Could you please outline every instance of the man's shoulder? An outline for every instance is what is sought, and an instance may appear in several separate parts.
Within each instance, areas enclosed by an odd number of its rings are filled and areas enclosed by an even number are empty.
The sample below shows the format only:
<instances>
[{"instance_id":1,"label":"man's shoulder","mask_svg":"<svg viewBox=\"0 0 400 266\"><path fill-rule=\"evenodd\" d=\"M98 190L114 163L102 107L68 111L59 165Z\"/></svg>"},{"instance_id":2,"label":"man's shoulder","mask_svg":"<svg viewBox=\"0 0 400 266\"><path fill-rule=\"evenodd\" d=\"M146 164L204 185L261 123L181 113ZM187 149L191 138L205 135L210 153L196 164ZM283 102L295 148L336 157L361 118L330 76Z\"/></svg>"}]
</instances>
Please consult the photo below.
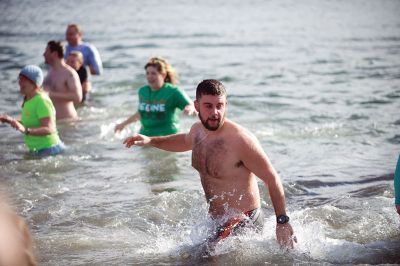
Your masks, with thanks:
<instances>
[{"instance_id":1,"label":"man's shoulder","mask_svg":"<svg viewBox=\"0 0 400 266\"><path fill-rule=\"evenodd\" d=\"M84 56L91 52L95 49L97 49L91 44L86 42L82 42L75 46L70 46L68 43L65 48L66 48L66 55L70 54L71 51L77 51L81 52Z\"/></svg>"},{"instance_id":2,"label":"man's shoulder","mask_svg":"<svg viewBox=\"0 0 400 266\"><path fill-rule=\"evenodd\" d=\"M197 122L195 122L191 127L190 132L189 130L189 135L193 136L197 134L202 128L203 126L201 122L199 121Z\"/></svg>"},{"instance_id":3,"label":"man's shoulder","mask_svg":"<svg viewBox=\"0 0 400 266\"><path fill-rule=\"evenodd\" d=\"M64 64L66 65L63 65L63 70L62 70L64 74L64 78L67 80L73 78L71 79L75 79L79 81L79 76L77 71L68 65Z\"/></svg>"},{"instance_id":4,"label":"man's shoulder","mask_svg":"<svg viewBox=\"0 0 400 266\"><path fill-rule=\"evenodd\" d=\"M77 72L73 69L73 68L66 64L62 64L61 66L57 67L50 67L48 72L48 76L51 76L57 79L64 79L68 78L73 71Z\"/></svg>"},{"instance_id":5,"label":"man's shoulder","mask_svg":"<svg viewBox=\"0 0 400 266\"><path fill-rule=\"evenodd\" d=\"M72 73L77 73L77 71L70 66L66 64L64 64L62 69L63 69L64 72L74 74Z\"/></svg>"},{"instance_id":6,"label":"man's shoulder","mask_svg":"<svg viewBox=\"0 0 400 266\"><path fill-rule=\"evenodd\" d=\"M95 46L90 43L86 42L81 42L83 43L79 44L84 51L87 52L92 52L97 50L97 48Z\"/></svg>"},{"instance_id":7,"label":"man's shoulder","mask_svg":"<svg viewBox=\"0 0 400 266\"><path fill-rule=\"evenodd\" d=\"M248 129L237 123L227 119L225 122L227 125L227 135L231 138L235 138L236 141L250 142L257 141L257 139Z\"/></svg>"},{"instance_id":8,"label":"man's shoulder","mask_svg":"<svg viewBox=\"0 0 400 266\"><path fill-rule=\"evenodd\" d=\"M83 42L79 43L78 47L81 48L91 48L92 46L90 43L86 42Z\"/></svg>"},{"instance_id":9,"label":"man's shoulder","mask_svg":"<svg viewBox=\"0 0 400 266\"><path fill-rule=\"evenodd\" d=\"M225 119L224 125L225 124L228 130L228 131L233 132L236 134L240 133L244 131L247 131L247 129L235 122L229 119Z\"/></svg>"}]
</instances>

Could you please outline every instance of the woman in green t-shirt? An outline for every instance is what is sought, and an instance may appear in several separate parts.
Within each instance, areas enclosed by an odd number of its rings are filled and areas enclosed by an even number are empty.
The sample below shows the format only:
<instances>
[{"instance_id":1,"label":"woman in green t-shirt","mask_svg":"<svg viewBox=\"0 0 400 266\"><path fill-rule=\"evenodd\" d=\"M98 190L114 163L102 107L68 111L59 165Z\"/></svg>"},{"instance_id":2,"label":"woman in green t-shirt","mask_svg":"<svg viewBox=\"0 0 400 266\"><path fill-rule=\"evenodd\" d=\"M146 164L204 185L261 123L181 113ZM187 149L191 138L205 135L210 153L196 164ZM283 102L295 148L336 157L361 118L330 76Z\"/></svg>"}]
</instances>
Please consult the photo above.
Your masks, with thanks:
<instances>
[{"instance_id":1,"label":"woman in green t-shirt","mask_svg":"<svg viewBox=\"0 0 400 266\"><path fill-rule=\"evenodd\" d=\"M183 112L189 115L196 113L192 102L185 92L175 85L177 81L175 72L169 63L165 59L158 57L152 57L147 63L144 68L146 71L146 76L148 84L139 89L139 104L137 112L121 123L115 126L115 132L122 131L127 125L140 120L141 124L140 134L151 136L157 136L173 134L179 132L179 119L178 114L179 110L183 110Z\"/></svg>"},{"instance_id":2,"label":"woman in green t-shirt","mask_svg":"<svg viewBox=\"0 0 400 266\"><path fill-rule=\"evenodd\" d=\"M42 71L39 67L32 65L28 65L21 70L19 76L19 83L21 95L24 95L24 101L22 106L21 119L20 121L13 118L7 115L0 115L0 121L3 123L8 123L14 128L24 134L24 140L29 150L33 155L42 156L53 155L61 153L64 149L64 145L60 140L57 132L55 118L55 109L48 95L41 90L41 86L43 81L43 75Z\"/></svg>"}]
</instances>

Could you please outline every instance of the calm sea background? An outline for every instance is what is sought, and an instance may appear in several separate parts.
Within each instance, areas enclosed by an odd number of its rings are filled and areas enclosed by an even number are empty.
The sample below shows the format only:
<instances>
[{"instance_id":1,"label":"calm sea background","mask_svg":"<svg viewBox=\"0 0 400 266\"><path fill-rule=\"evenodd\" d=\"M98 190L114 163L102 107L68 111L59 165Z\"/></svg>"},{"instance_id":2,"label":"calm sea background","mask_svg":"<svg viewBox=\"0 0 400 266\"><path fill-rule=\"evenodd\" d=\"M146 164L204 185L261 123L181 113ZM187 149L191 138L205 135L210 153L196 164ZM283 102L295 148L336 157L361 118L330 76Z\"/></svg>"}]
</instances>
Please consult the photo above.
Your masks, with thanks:
<instances>
[{"instance_id":1,"label":"calm sea background","mask_svg":"<svg viewBox=\"0 0 400 266\"><path fill-rule=\"evenodd\" d=\"M66 153L60 156L38 160L27 159L22 136L8 126L0 125L0 181L12 195L19 214L27 220L34 238L37 256L41 265L186 265L341 264L375 264L400 263L400 218L394 207L393 174L400 147L400 0L332 0L232 1L210 0L86 1L0 0L0 112L19 117L21 102L17 80L19 69L27 64L38 64L45 70L43 54L47 42L52 39L62 40L68 23L82 24L85 39L99 48L104 65L104 75L92 78L94 90L87 104L78 111L82 121L58 125L61 137L68 147ZM282 178L287 198L287 206L298 241L295 250L288 252L280 250L275 240L275 218L267 190L260 182L266 226L263 233L230 238L219 245L213 259L203 259L195 255L194 248L207 234L207 207L197 172L190 165L190 153L175 154L148 148L125 149L122 143L123 139L139 129L139 125L133 125L119 135L113 133L114 125L135 112L137 105L137 89L146 82L143 65L153 55L164 56L175 67L180 77L180 85L193 98L196 86L202 79L213 78L221 80L227 86L229 97L228 117L247 128L256 135ZM198 118L181 116L182 131L186 131Z\"/></svg>"}]
</instances>

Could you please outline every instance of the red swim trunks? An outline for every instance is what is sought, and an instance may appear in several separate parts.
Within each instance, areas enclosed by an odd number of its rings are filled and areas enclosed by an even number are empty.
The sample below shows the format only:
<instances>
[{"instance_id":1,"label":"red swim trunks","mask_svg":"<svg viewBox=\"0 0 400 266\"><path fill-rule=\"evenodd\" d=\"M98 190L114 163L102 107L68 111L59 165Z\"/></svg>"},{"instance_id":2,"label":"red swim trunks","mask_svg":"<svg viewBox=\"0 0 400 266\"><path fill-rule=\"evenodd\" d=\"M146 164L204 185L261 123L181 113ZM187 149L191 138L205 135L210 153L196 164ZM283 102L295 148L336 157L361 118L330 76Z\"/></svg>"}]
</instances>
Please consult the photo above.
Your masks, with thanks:
<instances>
[{"instance_id":1,"label":"red swim trunks","mask_svg":"<svg viewBox=\"0 0 400 266\"><path fill-rule=\"evenodd\" d=\"M229 235L237 233L240 229L247 228L254 228L261 231L263 226L264 219L260 208L255 209L244 213L245 217L233 218L230 219L222 225L218 227L212 240L217 242L229 236Z\"/></svg>"}]
</instances>

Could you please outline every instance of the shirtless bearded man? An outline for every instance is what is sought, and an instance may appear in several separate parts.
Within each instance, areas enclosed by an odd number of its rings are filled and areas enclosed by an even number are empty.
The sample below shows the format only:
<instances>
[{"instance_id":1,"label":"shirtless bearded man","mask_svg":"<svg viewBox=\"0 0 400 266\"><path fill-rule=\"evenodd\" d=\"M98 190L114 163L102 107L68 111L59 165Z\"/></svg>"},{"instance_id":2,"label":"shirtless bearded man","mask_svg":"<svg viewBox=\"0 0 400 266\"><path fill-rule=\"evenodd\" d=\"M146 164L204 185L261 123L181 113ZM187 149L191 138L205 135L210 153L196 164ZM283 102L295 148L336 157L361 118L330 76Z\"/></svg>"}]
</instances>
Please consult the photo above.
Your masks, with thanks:
<instances>
[{"instance_id":1,"label":"shirtless bearded man","mask_svg":"<svg viewBox=\"0 0 400 266\"><path fill-rule=\"evenodd\" d=\"M54 41L49 41L43 55L46 63L50 66L48 73L44 81L44 90L47 91L56 109L56 120L65 119L77 119L78 117L74 104L80 103L82 99L82 90L79 77L75 70L66 64L63 58L64 55L62 43Z\"/></svg>"},{"instance_id":2,"label":"shirtless bearded man","mask_svg":"<svg viewBox=\"0 0 400 266\"><path fill-rule=\"evenodd\" d=\"M280 178L255 137L239 125L225 118L225 113L227 104L226 91L223 85L218 80L204 80L197 86L195 107L199 114L200 122L195 123L191 128L189 133L185 133L159 137L147 137L139 134L128 138L124 141L127 147L148 145L168 151L181 152L192 150L192 165L199 173L206 198L209 204L209 214L215 220L219 220L226 215L230 216L229 220L219 226L215 234L208 239L210 243L215 243L241 228L250 226L260 229L263 223L263 219L260 213L260 197L258 185L255 176L259 177L265 184L269 191L277 219L276 230L276 236L280 245L291 248L295 239L292 228L289 222L289 218L286 214L284 190ZM236 214L232 218L232 212Z\"/></svg>"}]
</instances>

